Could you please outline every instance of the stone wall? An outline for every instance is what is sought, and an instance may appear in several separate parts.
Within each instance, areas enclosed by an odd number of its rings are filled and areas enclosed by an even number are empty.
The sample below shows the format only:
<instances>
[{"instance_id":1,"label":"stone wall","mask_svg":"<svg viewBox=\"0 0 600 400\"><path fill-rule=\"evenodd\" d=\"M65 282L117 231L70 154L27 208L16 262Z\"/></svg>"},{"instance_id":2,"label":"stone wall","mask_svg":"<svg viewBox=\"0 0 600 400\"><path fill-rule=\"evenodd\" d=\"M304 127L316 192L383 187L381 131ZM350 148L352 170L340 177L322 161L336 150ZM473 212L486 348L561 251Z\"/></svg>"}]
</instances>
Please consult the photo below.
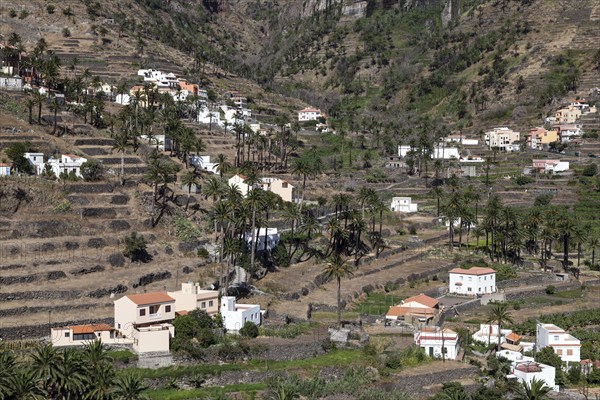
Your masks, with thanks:
<instances>
[{"instance_id":1,"label":"stone wall","mask_svg":"<svg viewBox=\"0 0 600 400\"><path fill-rule=\"evenodd\" d=\"M423 387L431 386L447 382L456 381L478 375L479 371L478 367L472 366L465 368L452 368L457 363L453 361L447 361L448 366L446 370L437 372L419 375L412 375L406 379L402 379L402 376L393 387L412 395L423 395Z\"/></svg>"}]
</instances>

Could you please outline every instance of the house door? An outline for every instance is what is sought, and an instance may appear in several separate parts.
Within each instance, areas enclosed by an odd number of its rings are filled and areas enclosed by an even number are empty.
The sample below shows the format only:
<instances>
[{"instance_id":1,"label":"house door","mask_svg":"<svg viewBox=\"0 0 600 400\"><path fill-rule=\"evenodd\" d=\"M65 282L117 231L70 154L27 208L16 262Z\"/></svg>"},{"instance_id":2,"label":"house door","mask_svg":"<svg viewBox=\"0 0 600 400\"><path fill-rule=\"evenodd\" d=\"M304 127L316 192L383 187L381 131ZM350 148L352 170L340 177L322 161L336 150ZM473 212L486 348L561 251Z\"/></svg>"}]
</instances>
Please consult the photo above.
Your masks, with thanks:
<instances>
[{"instance_id":1,"label":"house door","mask_svg":"<svg viewBox=\"0 0 600 400\"><path fill-rule=\"evenodd\" d=\"M434 349L433 347L429 347L429 357L433 358L434 354Z\"/></svg>"}]
</instances>

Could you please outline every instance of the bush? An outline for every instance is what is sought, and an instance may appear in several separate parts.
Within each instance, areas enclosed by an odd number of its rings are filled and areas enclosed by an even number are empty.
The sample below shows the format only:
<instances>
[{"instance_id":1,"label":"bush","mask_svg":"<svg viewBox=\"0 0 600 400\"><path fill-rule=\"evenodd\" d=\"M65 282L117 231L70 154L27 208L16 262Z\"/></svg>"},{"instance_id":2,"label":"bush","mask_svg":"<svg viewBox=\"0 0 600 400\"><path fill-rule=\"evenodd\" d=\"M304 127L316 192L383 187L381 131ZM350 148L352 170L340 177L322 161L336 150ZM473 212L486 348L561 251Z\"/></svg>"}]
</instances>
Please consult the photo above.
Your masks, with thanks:
<instances>
[{"instance_id":1,"label":"bush","mask_svg":"<svg viewBox=\"0 0 600 400\"><path fill-rule=\"evenodd\" d=\"M385 366L391 369L400 369L402 366L402 359L400 355L401 354L396 353L386 357L385 362Z\"/></svg>"},{"instance_id":2,"label":"bush","mask_svg":"<svg viewBox=\"0 0 600 400\"><path fill-rule=\"evenodd\" d=\"M22 20L27 18L29 16L29 12L25 10L22 10L20 13L18 18Z\"/></svg>"},{"instance_id":3,"label":"bush","mask_svg":"<svg viewBox=\"0 0 600 400\"><path fill-rule=\"evenodd\" d=\"M515 180L516 184L520 185L521 186L529 184L534 182L534 179L530 177L521 175L522 176L518 176Z\"/></svg>"},{"instance_id":4,"label":"bush","mask_svg":"<svg viewBox=\"0 0 600 400\"><path fill-rule=\"evenodd\" d=\"M66 28L63 28L62 33L63 37L70 37L71 35L71 33L68 27L64 27Z\"/></svg>"},{"instance_id":5,"label":"bush","mask_svg":"<svg viewBox=\"0 0 600 400\"><path fill-rule=\"evenodd\" d=\"M82 176L85 181L96 181L101 179L103 174L103 166L95 160L91 159L82 164L80 171Z\"/></svg>"},{"instance_id":6,"label":"bush","mask_svg":"<svg viewBox=\"0 0 600 400\"><path fill-rule=\"evenodd\" d=\"M583 170L582 173L583 176L587 176L589 177L594 176L596 175L598 171L598 167L597 164L593 163L589 163Z\"/></svg>"},{"instance_id":7,"label":"bush","mask_svg":"<svg viewBox=\"0 0 600 400\"><path fill-rule=\"evenodd\" d=\"M12 10L9 10L9 15L12 19L13 18L17 17L17 13L14 9L10 9Z\"/></svg>"},{"instance_id":8,"label":"bush","mask_svg":"<svg viewBox=\"0 0 600 400\"><path fill-rule=\"evenodd\" d=\"M142 235L138 236L137 232L133 232L130 236L123 237L125 248L122 254L133 262L137 261L148 262L151 258L147 251L147 243L145 239Z\"/></svg>"},{"instance_id":9,"label":"bush","mask_svg":"<svg viewBox=\"0 0 600 400\"><path fill-rule=\"evenodd\" d=\"M55 6L51 4L49 4L48 6L47 4L46 10L48 14L54 14L55 10Z\"/></svg>"},{"instance_id":10,"label":"bush","mask_svg":"<svg viewBox=\"0 0 600 400\"><path fill-rule=\"evenodd\" d=\"M411 225L409 228L409 234L414 235L418 234L417 233L417 229L415 225Z\"/></svg>"},{"instance_id":11,"label":"bush","mask_svg":"<svg viewBox=\"0 0 600 400\"><path fill-rule=\"evenodd\" d=\"M546 294L551 295L555 294L556 292L556 287L553 285L548 285L545 290Z\"/></svg>"},{"instance_id":12,"label":"bush","mask_svg":"<svg viewBox=\"0 0 600 400\"><path fill-rule=\"evenodd\" d=\"M205 248L198 248L197 252L197 256L201 258L205 259L209 258L209 253L207 249Z\"/></svg>"},{"instance_id":13,"label":"bush","mask_svg":"<svg viewBox=\"0 0 600 400\"><path fill-rule=\"evenodd\" d=\"M259 330L257 325L249 321L247 321L244 325L239 331L240 335L244 337L252 338L256 338L258 336Z\"/></svg>"}]
</instances>

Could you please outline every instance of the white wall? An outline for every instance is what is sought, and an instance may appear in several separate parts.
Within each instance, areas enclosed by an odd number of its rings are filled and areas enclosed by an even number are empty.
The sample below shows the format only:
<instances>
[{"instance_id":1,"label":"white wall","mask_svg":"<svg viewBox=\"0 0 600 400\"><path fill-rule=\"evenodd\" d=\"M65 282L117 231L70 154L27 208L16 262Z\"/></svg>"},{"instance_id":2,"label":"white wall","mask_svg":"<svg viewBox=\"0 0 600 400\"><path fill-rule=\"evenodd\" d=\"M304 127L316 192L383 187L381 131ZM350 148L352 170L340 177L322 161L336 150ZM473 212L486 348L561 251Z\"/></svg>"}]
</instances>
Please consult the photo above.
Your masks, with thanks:
<instances>
[{"instance_id":1,"label":"white wall","mask_svg":"<svg viewBox=\"0 0 600 400\"><path fill-rule=\"evenodd\" d=\"M471 275L456 273L449 273L449 292L454 293L468 295L476 295L480 294L493 293L496 291L495 274L477 275ZM457 283L461 283L463 285L457 285Z\"/></svg>"},{"instance_id":2,"label":"white wall","mask_svg":"<svg viewBox=\"0 0 600 400\"><path fill-rule=\"evenodd\" d=\"M260 306L258 305L236 304L236 300L235 297L229 296L225 296L221 298L221 315L223 318L225 329L232 331L239 331L244 325L248 321L255 323L257 325L261 325L261 319Z\"/></svg>"},{"instance_id":3,"label":"white wall","mask_svg":"<svg viewBox=\"0 0 600 400\"><path fill-rule=\"evenodd\" d=\"M169 346L170 342L170 330L163 327L155 327L157 328L149 329L135 330L133 348L137 353L156 352L169 352L170 348Z\"/></svg>"}]
</instances>

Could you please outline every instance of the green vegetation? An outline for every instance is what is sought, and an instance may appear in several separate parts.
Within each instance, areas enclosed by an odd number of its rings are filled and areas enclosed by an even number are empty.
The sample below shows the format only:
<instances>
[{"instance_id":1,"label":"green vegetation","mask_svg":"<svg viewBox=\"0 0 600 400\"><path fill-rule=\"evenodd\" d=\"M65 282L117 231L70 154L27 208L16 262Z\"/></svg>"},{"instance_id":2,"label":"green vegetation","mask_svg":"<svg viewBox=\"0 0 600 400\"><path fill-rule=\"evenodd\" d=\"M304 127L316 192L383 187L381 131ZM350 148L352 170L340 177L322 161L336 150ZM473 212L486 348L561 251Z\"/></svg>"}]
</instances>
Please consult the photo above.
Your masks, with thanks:
<instances>
[{"instance_id":1,"label":"green vegetation","mask_svg":"<svg viewBox=\"0 0 600 400\"><path fill-rule=\"evenodd\" d=\"M535 334L536 328L536 319L540 322L554 324L559 326L566 330L570 330L574 328L600 324L600 308L594 308L596 309L580 310L567 313L541 314L538 318L530 318L524 322L512 325L512 329L518 332L532 335Z\"/></svg>"},{"instance_id":2,"label":"green vegetation","mask_svg":"<svg viewBox=\"0 0 600 400\"><path fill-rule=\"evenodd\" d=\"M125 236L123 239L124 246L123 255L128 258L133 262L139 261L144 262L149 261L152 257L147 251L147 243L145 239L142 235L137 236L137 232L133 231L129 236Z\"/></svg>"},{"instance_id":3,"label":"green vegetation","mask_svg":"<svg viewBox=\"0 0 600 400\"><path fill-rule=\"evenodd\" d=\"M314 326L314 324L307 322L299 322L285 325L282 328L268 327L261 325L259 328L259 335L261 336L278 337L291 339L304 334L309 333Z\"/></svg>"}]
</instances>

